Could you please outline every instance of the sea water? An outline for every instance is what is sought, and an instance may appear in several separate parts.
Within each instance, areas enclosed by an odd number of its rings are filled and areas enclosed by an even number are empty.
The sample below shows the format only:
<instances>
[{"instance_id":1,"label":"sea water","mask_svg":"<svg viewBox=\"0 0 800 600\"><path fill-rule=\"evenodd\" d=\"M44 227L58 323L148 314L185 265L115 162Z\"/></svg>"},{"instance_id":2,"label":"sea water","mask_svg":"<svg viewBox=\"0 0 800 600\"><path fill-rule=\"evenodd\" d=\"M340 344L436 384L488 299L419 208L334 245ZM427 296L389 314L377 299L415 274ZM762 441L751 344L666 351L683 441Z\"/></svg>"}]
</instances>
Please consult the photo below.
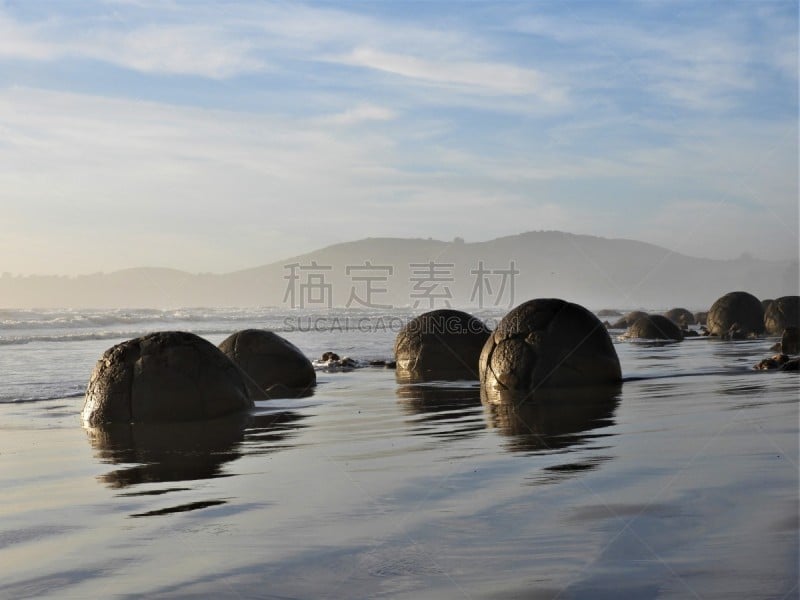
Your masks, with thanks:
<instances>
[{"instance_id":1,"label":"sea water","mask_svg":"<svg viewBox=\"0 0 800 600\"><path fill-rule=\"evenodd\" d=\"M305 399L259 402L252 413L213 422L99 432L83 428L79 418L86 381L103 350L120 341L155 330L189 330L217 343L236 330L254 326L278 331L313 359L329 349L361 360L390 358L397 329L412 311L188 310L0 311L0 598L174 597L273 598L793 598L798 597L798 374L755 371L751 366L771 353L772 338L731 342L696 337L668 345L614 340L627 382L588 411L548 412L534 404L504 408L484 401L475 382L400 384L390 369L366 368L345 372L319 371L316 393ZM484 310L479 316L491 324L503 313Z\"/></svg>"}]
</instances>

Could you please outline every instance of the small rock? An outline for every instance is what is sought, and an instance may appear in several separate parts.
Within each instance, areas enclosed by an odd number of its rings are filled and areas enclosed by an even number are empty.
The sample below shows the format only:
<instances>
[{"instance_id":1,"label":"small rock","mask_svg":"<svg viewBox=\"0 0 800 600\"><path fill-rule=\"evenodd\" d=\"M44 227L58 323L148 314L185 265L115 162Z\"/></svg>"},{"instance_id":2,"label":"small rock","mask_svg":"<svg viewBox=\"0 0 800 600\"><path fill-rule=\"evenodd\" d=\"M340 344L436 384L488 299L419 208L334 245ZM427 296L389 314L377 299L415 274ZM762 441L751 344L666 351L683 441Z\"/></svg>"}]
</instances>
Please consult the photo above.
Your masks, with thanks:
<instances>
[{"instance_id":1,"label":"small rock","mask_svg":"<svg viewBox=\"0 0 800 600\"><path fill-rule=\"evenodd\" d=\"M754 369L759 370L772 370L782 368L790 358L784 354L777 354L771 357L762 360L757 364L755 365Z\"/></svg>"},{"instance_id":2,"label":"small rock","mask_svg":"<svg viewBox=\"0 0 800 600\"><path fill-rule=\"evenodd\" d=\"M800 371L800 358L794 358L787 361L781 368L782 371Z\"/></svg>"}]
</instances>

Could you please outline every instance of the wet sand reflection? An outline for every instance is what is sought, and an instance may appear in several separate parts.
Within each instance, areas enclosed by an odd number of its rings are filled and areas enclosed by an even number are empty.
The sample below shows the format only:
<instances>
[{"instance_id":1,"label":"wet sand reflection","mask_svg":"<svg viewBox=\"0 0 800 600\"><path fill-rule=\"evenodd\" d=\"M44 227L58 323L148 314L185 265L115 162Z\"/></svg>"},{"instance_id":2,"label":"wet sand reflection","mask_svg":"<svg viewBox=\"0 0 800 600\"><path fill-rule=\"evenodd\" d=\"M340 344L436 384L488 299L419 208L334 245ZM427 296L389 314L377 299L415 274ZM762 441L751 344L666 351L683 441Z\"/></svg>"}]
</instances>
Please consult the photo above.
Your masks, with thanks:
<instances>
[{"instance_id":1,"label":"wet sand reflection","mask_svg":"<svg viewBox=\"0 0 800 600\"><path fill-rule=\"evenodd\" d=\"M119 489L144 483L189 481L227 476L222 467L245 453L267 453L289 446L288 441L296 430L304 426L299 422L305 417L289 411L261 414L240 414L212 420L182 423L112 424L86 429L87 435L97 457L101 462L126 466L115 469L99 477L100 481L112 488ZM141 492L148 495L162 493L158 491ZM186 488L171 488L165 492Z\"/></svg>"},{"instance_id":2,"label":"wet sand reflection","mask_svg":"<svg viewBox=\"0 0 800 600\"><path fill-rule=\"evenodd\" d=\"M603 434L589 433L597 429L613 425L615 412L621 392L621 385L537 391L534 395L503 391L481 389L481 399L489 425L508 438L507 449L516 452L536 452L561 449L580 444Z\"/></svg>"},{"instance_id":3,"label":"wet sand reflection","mask_svg":"<svg viewBox=\"0 0 800 600\"><path fill-rule=\"evenodd\" d=\"M481 414L481 401L479 387L468 382L453 383L422 383L399 385L396 389L398 401L407 414L418 417L412 422L420 433L448 439L458 439L472 436L486 427Z\"/></svg>"}]
</instances>

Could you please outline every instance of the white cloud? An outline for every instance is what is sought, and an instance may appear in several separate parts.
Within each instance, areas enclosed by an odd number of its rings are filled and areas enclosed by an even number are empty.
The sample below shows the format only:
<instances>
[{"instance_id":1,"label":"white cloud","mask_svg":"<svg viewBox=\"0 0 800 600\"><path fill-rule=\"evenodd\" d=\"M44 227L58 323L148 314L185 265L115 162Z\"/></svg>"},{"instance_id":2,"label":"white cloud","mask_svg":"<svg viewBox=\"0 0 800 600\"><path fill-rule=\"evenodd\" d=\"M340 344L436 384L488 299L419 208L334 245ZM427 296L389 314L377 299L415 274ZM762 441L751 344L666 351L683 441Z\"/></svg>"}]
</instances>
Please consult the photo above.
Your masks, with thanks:
<instances>
[{"instance_id":1,"label":"white cloud","mask_svg":"<svg viewBox=\"0 0 800 600\"><path fill-rule=\"evenodd\" d=\"M672 138L670 143L637 148L625 154L625 159L634 171L632 175L638 179L651 181L664 190L675 190L690 184L700 188L707 194L726 198L729 203L744 204L787 216L797 215L798 173L797 120L790 119L773 123L754 123L742 120L703 120L676 121L651 126Z\"/></svg>"},{"instance_id":2,"label":"white cloud","mask_svg":"<svg viewBox=\"0 0 800 600\"><path fill-rule=\"evenodd\" d=\"M38 27L24 26L0 13L0 59L5 58L35 60L49 60L55 53L53 46L42 38Z\"/></svg>"},{"instance_id":3,"label":"white cloud","mask_svg":"<svg viewBox=\"0 0 800 600\"><path fill-rule=\"evenodd\" d=\"M123 27L109 23L94 24L69 21L63 18L46 20L33 24L22 23L0 13L0 58L52 61L64 58L92 59L124 67L138 72L198 75L218 79L263 70L266 66L263 60L257 58L255 45L236 31L224 28L218 24L144 25Z\"/></svg>"},{"instance_id":4,"label":"white cloud","mask_svg":"<svg viewBox=\"0 0 800 600\"><path fill-rule=\"evenodd\" d=\"M628 177L636 175L636 171L629 162L618 157L606 157L576 156L544 146L537 148L528 146L516 156L514 152L493 157L457 149L441 149L438 153L439 164L453 172L477 174L480 178L492 181L497 185L512 184L523 184L540 182Z\"/></svg>"},{"instance_id":5,"label":"white cloud","mask_svg":"<svg viewBox=\"0 0 800 600\"><path fill-rule=\"evenodd\" d=\"M124 34L104 33L89 41L84 40L71 46L70 52L118 64L137 71L152 73L165 73L199 75L217 79L222 79L245 73L252 73L266 68L265 62L255 57L253 43L238 39L225 32L208 26L147 26Z\"/></svg>"},{"instance_id":6,"label":"white cloud","mask_svg":"<svg viewBox=\"0 0 800 600\"><path fill-rule=\"evenodd\" d=\"M309 6L295 3L262 3L243 11L235 26L241 26L242 18L246 18L248 24L267 34L264 38L265 48L281 47L291 50L299 50L314 58L363 46L381 48L387 51L397 51L408 48L414 48L416 53L427 56L436 56L449 60L465 60L483 55L491 49L489 43L469 31L423 23L411 16L405 18L383 19L364 15L356 12Z\"/></svg>"},{"instance_id":7,"label":"white cloud","mask_svg":"<svg viewBox=\"0 0 800 600\"><path fill-rule=\"evenodd\" d=\"M366 47L361 47L346 55L331 58L331 60L351 65L369 68L439 86L454 87L462 91L480 94L501 95L530 95L540 97L544 102L559 103L565 101L565 91L547 83L545 77L536 70L503 63L491 62L443 61L422 58L406 54L390 53Z\"/></svg>"},{"instance_id":8,"label":"white cloud","mask_svg":"<svg viewBox=\"0 0 800 600\"><path fill-rule=\"evenodd\" d=\"M102 20L88 24L66 19L43 21L37 25L27 25L0 14L0 57L51 60L62 58L88 58L147 73L189 74L221 79L271 68L270 60L340 63L404 77L406 81L438 86L462 93L485 95L534 96L549 104L564 103L567 89L554 83L540 69L516 65L506 60L485 59L491 52L489 44L477 36L456 30L422 26L408 22L391 22L338 10L283 4L232 5L229 10L213 6L173 5L166 7L157 4L149 5L149 22ZM415 48L413 56L406 51L409 47Z\"/></svg>"},{"instance_id":9,"label":"white cloud","mask_svg":"<svg viewBox=\"0 0 800 600\"><path fill-rule=\"evenodd\" d=\"M30 238L31 253L5 253L5 261L39 261L27 270L90 271L143 264L218 271L253 265L330 243L371 235L482 239L539 228L645 239L670 246L670 231L696 231L686 248L722 256L784 252L796 242L797 200L797 119L785 111L796 98L797 33L768 10L753 27L769 38L762 43L741 28L740 16L715 23L647 22L636 18L594 23L562 17L529 19L508 36L500 15L487 24L462 15L438 19L388 16L350 4L350 11L288 3L192 3L140 0L103 3L103 8L28 21L14 19L0 0L0 56L5 74L20 72L15 60L42 61L27 80L88 87L118 99L17 87L0 88L0 239ZM55 78L61 59L87 59L159 76L127 78L115 72L112 85L94 77L93 65L72 64ZM128 92L191 103L194 89L201 90L196 104L251 107L247 113L123 99ZM66 267L48 267L48 239L65 242L74 239ZM184 89L170 76L183 74L228 81L218 85L189 81ZM764 93L758 69L762 67L773 87ZM774 84L781 77L794 78L791 89ZM52 265L63 254L50 248Z\"/></svg>"},{"instance_id":10,"label":"white cloud","mask_svg":"<svg viewBox=\"0 0 800 600\"><path fill-rule=\"evenodd\" d=\"M417 177L401 169L392 136L344 128L339 123L192 108L21 88L0 91L0 196L6 217L0 223L0 237L21 231L41 244L53 239L49 264L41 251L5 256L6 270L46 272L58 271L85 272L139 264L172 266L185 269L224 271L275 260L319 246L364 236L364 222L386 222L386 202ZM66 230L73 241L68 267L59 263L56 245ZM348 118L384 118L392 115L378 107L360 106ZM142 243L157 230L182 242L156 245ZM98 249L96 242L110 237L118 242ZM271 229L282 232L281 236L268 234Z\"/></svg>"},{"instance_id":11,"label":"white cloud","mask_svg":"<svg viewBox=\"0 0 800 600\"><path fill-rule=\"evenodd\" d=\"M603 87L610 72L617 76L613 86L619 89L644 87L657 97L668 99L675 105L698 110L719 110L734 107L740 99L738 93L755 89L765 68L784 73L797 70L797 31L769 33L778 26L765 20L760 24L766 31L765 40L756 41L744 32L751 27L752 15L731 15L711 21L691 22L689 26L678 21L651 23L633 20L626 21L585 18L568 20L543 16L529 16L518 19L512 28L517 31L554 40L574 56L584 52L589 53L582 71L585 78L574 77L576 87ZM567 68L575 69L571 63Z\"/></svg>"},{"instance_id":12,"label":"white cloud","mask_svg":"<svg viewBox=\"0 0 800 600\"><path fill-rule=\"evenodd\" d=\"M428 123L375 105L358 105L329 119L305 120L14 88L0 93L0 195L3 199L2 236L21 231L44 244L69 230L74 245L71 269L81 272L143 264L223 271L265 262L329 243L373 235L450 237L463 234L474 241L539 228L645 239L672 247L669 237L690 227L705 243L682 249L731 256L745 252L783 257L797 236L784 229L797 221L796 143L780 133L783 124L771 127L684 124L685 135L671 145L607 147L604 154L578 156L566 148L539 143L524 132L501 143L502 152L471 151L459 144L427 139ZM669 212L691 189L724 201L715 212L701 212L717 200ZM4 259L20 264L3 270L45 272L47 263L25 266L26 254L8 255ZM178 244L148 245L140 241L157 229L182 241ZM95 231L120 242L97 252ZM369 119L390 118L377 130L369 130ZM643 209L638 217L625 207L639 199ZM281 230L283 237L262 235L258 231ZM603 187L613 179L613 194ZM350 130L348 122L365 125Z\"/></svg>"},{"instance_id":13,"label":"white cloud","mask_svg":"<svg viewBox=\"0 0 800 600\"><path fill-rule=\"evenodd\" d=\"M323 123L328 123L340 125L353 125L366 122L385 121L390 121L396 119L398 115L394 110L385 107L369 104L361 104L339 113L319 119Z\"/></svg>"}]
</instances>

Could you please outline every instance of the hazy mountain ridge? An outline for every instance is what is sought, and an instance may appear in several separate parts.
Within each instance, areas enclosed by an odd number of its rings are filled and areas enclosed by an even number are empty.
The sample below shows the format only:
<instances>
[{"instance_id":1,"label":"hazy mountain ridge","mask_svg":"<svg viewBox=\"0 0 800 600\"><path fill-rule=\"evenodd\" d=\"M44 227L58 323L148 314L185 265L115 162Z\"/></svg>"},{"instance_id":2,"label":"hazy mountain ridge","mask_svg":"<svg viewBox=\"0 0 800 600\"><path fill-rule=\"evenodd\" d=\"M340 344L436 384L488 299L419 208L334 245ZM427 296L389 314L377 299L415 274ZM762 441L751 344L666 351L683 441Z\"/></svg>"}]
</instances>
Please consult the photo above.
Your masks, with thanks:
<instances>
[{"instance_id":1,"label":"hazy mountain ridge","mask_svg":"<svg viewBox=\"0 0 800 600\"><path fill-rule=\"evenodd\" d=\"M361 306L360 301L394 307L418 305L420 310L432 307L426 289L434 295L433 307L442 307L446 298L454 306L475 308L495 306L505 270L506 286L497 307L506 307L534 297L562 297L596 309L604 307L632 308L636 307L663 308L679 305L703 309L725 292L742 289L762 298L798 293L798 261L768 261L744 257L728 261L696 258L640 241L612 239L550 231L524 233L484 242L467 243L457 238L452 242L427 239L371 238L337 244L266 265L224 274L195 274L167 268L137 268L75 277L41 276L0 278L0 307L75 308L107 307L262 306L317 308L346 305ZM423 281L432 263L443 281ZM477 283L483 262L483 303L479 302ZM512 260L515 271L513 299L510 293ZM367 284L377 291L368 295ZM364 269L367 260L374 269ZM292 264L297 265L292 279Z\"/></svg>"}]
</instances>

